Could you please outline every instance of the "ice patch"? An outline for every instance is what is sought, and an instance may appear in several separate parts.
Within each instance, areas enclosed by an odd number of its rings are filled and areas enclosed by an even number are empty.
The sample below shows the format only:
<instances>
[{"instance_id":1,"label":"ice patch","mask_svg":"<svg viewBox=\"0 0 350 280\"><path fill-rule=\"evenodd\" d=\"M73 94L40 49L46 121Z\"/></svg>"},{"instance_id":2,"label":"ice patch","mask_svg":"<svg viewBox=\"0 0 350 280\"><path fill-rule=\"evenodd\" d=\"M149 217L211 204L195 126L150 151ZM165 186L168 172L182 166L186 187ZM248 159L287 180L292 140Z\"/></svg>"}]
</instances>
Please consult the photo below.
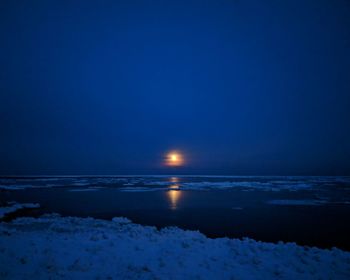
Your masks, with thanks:
<instances>
[{"instance_id":1,"label":"ice patch","mask_svg":"<svg viewBox=\"0 0 350 280\"><path fill-rule=\"evenodd\" d=\"M323 200L298 200L290 199L286 199L284 200L271 200L267 202L268 204L279 205L290 205L297 206L301 205L316 206L323 205L327 203L327 201Z\"/></svg>"},{"instance_id":2,"label":"ice patch","mask_svg":"<svg viewBox=\"0 0 350 280\"><path fill-rule=\"evenodd\" d=\"M21 190L29 188L31 188L34 186L30 185L0 185L0 189L5 190Z\"/></svg>"},{"instance_id":3,"label":"ice patch","mask_svg":"<svg viewBox=\"0 0 350 280\"><path fill-rule=\"evenodd\" d=\"M86 186L90 185L90 183L86 182L76 182L71 185L76 186Z\"/></svg>"},{"instance_id":4,"label":"ice patch","mask_svg":"<svg viewBox=\"0 0 350 280\"><path fill-rule=\"evenodd\" d=\"M98 189L96 188L78 188L76 189L70 189L67 191L72 192L87 192L94 191L98 191Z\"/></svg>"},{"instance_id":5,"label":"ice patch","mask_svg":"<svg viewBox=\"0 0 350 280\"><path fill-rule=\"evenodd\" d=\"M9 206L4 207L0 207L0 219L4 218L7 215L11 213L13 213L21 209L30 208L38 208L41 206L37 203L21 203L11 202L10 201Z\"/></svg>"},{"instance_id":6,"label":"ice patch","mask_svg":"<svg viewBox=\"0 0 350 280\"><path fill-rule=\"evenodd\" d=\"M120 191L125 192L142 192L159 191L165 191L168 189L164 188L144 187L122 187L117 189Z\"/></svg>"},{"instance_id":7,"label":"ice patch","mask_svg":"<svg viewBox=\"0 0 350 280\"><path fill-rule=\"evenodd\" d=\"M168 188L175 183L183 190L223 190L238 189L242 191L269 191L273 192L286 191L309 191L317 189L337 187L337 184L343 188L350 188L350 177L344 177L286 177L242 176L238 177L232 176L181 176L177 177L171 176L121 176L117 177L64 177L42 178L0 178L0 190L21 190L31 188L45 188L78 186L87 187L103 186L104 187L116 187L122 191L133 191L125 188L118 188L122 186L127 187L138 187L137 191L151 191L156 190L152 187Z\"/></svg>"},{"instance_id":8,"label":"ice patch","mask_svg":"<svg viewBox=\"0 0 350 280\"><path fill-rule=\"evenodd\" d=\"M240 189L246 191L254 190L267 191L281 191L285 190L290 191L306 190L310 190L314 187L312 184L304 183L299 183L289 182L289 183L280 181L275 183L269 182L245 181L234 182L228 181L211 182L209 181L204 181L200 182L175 182L182 190L219 190L236 189ZM149 182L145 182L144 185L149 186L171 186L174 182L158 181L151 181Z\"/></svg>"}]
</instances>

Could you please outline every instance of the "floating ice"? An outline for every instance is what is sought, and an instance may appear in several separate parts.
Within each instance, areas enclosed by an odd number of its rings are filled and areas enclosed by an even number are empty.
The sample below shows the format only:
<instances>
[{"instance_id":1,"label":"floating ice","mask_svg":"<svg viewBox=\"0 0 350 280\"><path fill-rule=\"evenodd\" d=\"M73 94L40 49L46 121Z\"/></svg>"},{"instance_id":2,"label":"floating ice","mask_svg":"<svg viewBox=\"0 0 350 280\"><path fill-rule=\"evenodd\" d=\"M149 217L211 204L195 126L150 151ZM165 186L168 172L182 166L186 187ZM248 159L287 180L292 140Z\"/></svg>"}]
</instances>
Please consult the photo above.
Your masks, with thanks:
<instances>
[{"instance_id":1,"label":"floating ice","mask_svg":"<svg viewBox=\"0 0 350 280\"><path fill-rule=\"evenodd\" d=\"M325 204L328 202L324 200L315 200L311 199L307 200L287 199L283 199L285 200L271 200L267 202L268 204L281 205L296 205L294 206L303 205L316 206Z\"/></svg>"},{"instance_id":2,"label":"floating ice","mask_svg":"<svg viewBox=\"0 0 350 280\"><path fill-rule=\"evenodd\" d=\"M255 190L262 191L271 191L275 192L282 191L309 191L329 187L333 187L340 183L343 189L350 188L350 177L266 177L248 176L244 177L224 176L181 176L176 178L176 184L183 190L220 190L239 189L243 191L251 191ZM79 187L79 186L87 188L97 186L115 188L121 191L151 191L165 189L174 183L172 180L174 176L126 176L122 177L89 177L85 178L79 177L64 177L42 178L17 178L13 179L5 178L0 178L0 190L20 190L30 188L46 188L74 186ZM135 186L135 190L130 189Z\"/></svg>"},{"instance_id":3,"label":"floating ice","mask_svg":"<svg viewBox=\"0 0 350 280\"><path fill-rule=\"evenodd\" d=\"M37 203L19 203L13 202L8 204L10 205L5 207L0 207L0 219L4 218L7 214L13 213L21 209L30 208L38 208L41 206Z\"/></svg>"}]
</instances>

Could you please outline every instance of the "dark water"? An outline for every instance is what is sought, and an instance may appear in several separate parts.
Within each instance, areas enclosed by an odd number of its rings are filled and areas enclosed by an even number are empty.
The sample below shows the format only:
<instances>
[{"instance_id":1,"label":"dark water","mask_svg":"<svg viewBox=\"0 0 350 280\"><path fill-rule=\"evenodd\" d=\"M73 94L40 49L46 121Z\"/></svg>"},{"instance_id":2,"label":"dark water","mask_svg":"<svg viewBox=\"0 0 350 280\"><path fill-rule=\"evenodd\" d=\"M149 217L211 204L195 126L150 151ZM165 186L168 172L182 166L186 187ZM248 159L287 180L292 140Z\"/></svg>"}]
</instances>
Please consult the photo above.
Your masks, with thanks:
<instances>
[{"instance_id":1,"label":"dark water","mask_svg":"<svg viewBox=\"0 0 350 280\"><path fill-rule=\"evenodd\" d=\"M64 215L110 219L116 216L124 216L137 223L160 227L171 226L200 231L210 237L248 237L263 241L276 242L280 240L294 242L299 244L327 248L335 246L350 251L350 178L342 177L168 177L99 177L81 178L0 178L0 202L4 205L10 201L40 203L41 209L20 211L15 215L10 215L7 220L19 215L37 216L42 214L55 212Z\"/></svg>"}]
</instances>

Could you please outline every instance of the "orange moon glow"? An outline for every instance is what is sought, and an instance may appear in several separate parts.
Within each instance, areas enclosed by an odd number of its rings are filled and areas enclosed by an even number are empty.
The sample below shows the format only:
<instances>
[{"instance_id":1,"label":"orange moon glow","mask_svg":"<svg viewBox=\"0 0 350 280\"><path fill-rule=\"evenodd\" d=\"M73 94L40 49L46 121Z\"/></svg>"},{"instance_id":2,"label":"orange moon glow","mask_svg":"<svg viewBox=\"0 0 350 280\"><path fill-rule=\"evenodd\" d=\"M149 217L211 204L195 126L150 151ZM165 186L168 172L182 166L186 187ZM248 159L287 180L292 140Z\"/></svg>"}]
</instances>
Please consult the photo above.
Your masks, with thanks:
<instances>
[{"instance_id":1,"label":"orange moon glow","mask_svg":"<svg viewBox=\"0 0 350 280\"><path fill-rule=\"evenodd\" d=\"M179 152L175 151L171 151L173 152L169 152L166 156L165 163L167 166L177 167L175 166L182 166L184 163L184 159L183 155Z\"/></svg>"}]
</instances>

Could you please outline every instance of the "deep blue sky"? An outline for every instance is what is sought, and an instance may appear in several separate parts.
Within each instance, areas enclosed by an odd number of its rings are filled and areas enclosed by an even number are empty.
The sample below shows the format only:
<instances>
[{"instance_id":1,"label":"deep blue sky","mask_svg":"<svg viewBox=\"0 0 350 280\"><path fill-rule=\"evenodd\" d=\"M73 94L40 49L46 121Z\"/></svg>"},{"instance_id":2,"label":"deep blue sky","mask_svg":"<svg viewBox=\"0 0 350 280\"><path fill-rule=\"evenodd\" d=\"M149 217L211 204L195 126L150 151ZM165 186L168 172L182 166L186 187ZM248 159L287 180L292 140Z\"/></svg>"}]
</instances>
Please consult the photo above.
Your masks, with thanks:
<instances>
[{"instance_id":1,"label":"deep blue sky","mask_svg":"<svg viewBox=\"0 0 350 280\"><path fill-rule=\"evenodd\" d=\"M256 1L57 1L24 1L7 0L0 3L0 174L127 174L156 173L261 174L284 174L315 175L350 174L350 2L346 0L313 1L280 1L276 0ZM173 149L183 150L188 160L186 167L174 170L161 167L161 161L165 152Z\"/></svg>"}]
</instances>

